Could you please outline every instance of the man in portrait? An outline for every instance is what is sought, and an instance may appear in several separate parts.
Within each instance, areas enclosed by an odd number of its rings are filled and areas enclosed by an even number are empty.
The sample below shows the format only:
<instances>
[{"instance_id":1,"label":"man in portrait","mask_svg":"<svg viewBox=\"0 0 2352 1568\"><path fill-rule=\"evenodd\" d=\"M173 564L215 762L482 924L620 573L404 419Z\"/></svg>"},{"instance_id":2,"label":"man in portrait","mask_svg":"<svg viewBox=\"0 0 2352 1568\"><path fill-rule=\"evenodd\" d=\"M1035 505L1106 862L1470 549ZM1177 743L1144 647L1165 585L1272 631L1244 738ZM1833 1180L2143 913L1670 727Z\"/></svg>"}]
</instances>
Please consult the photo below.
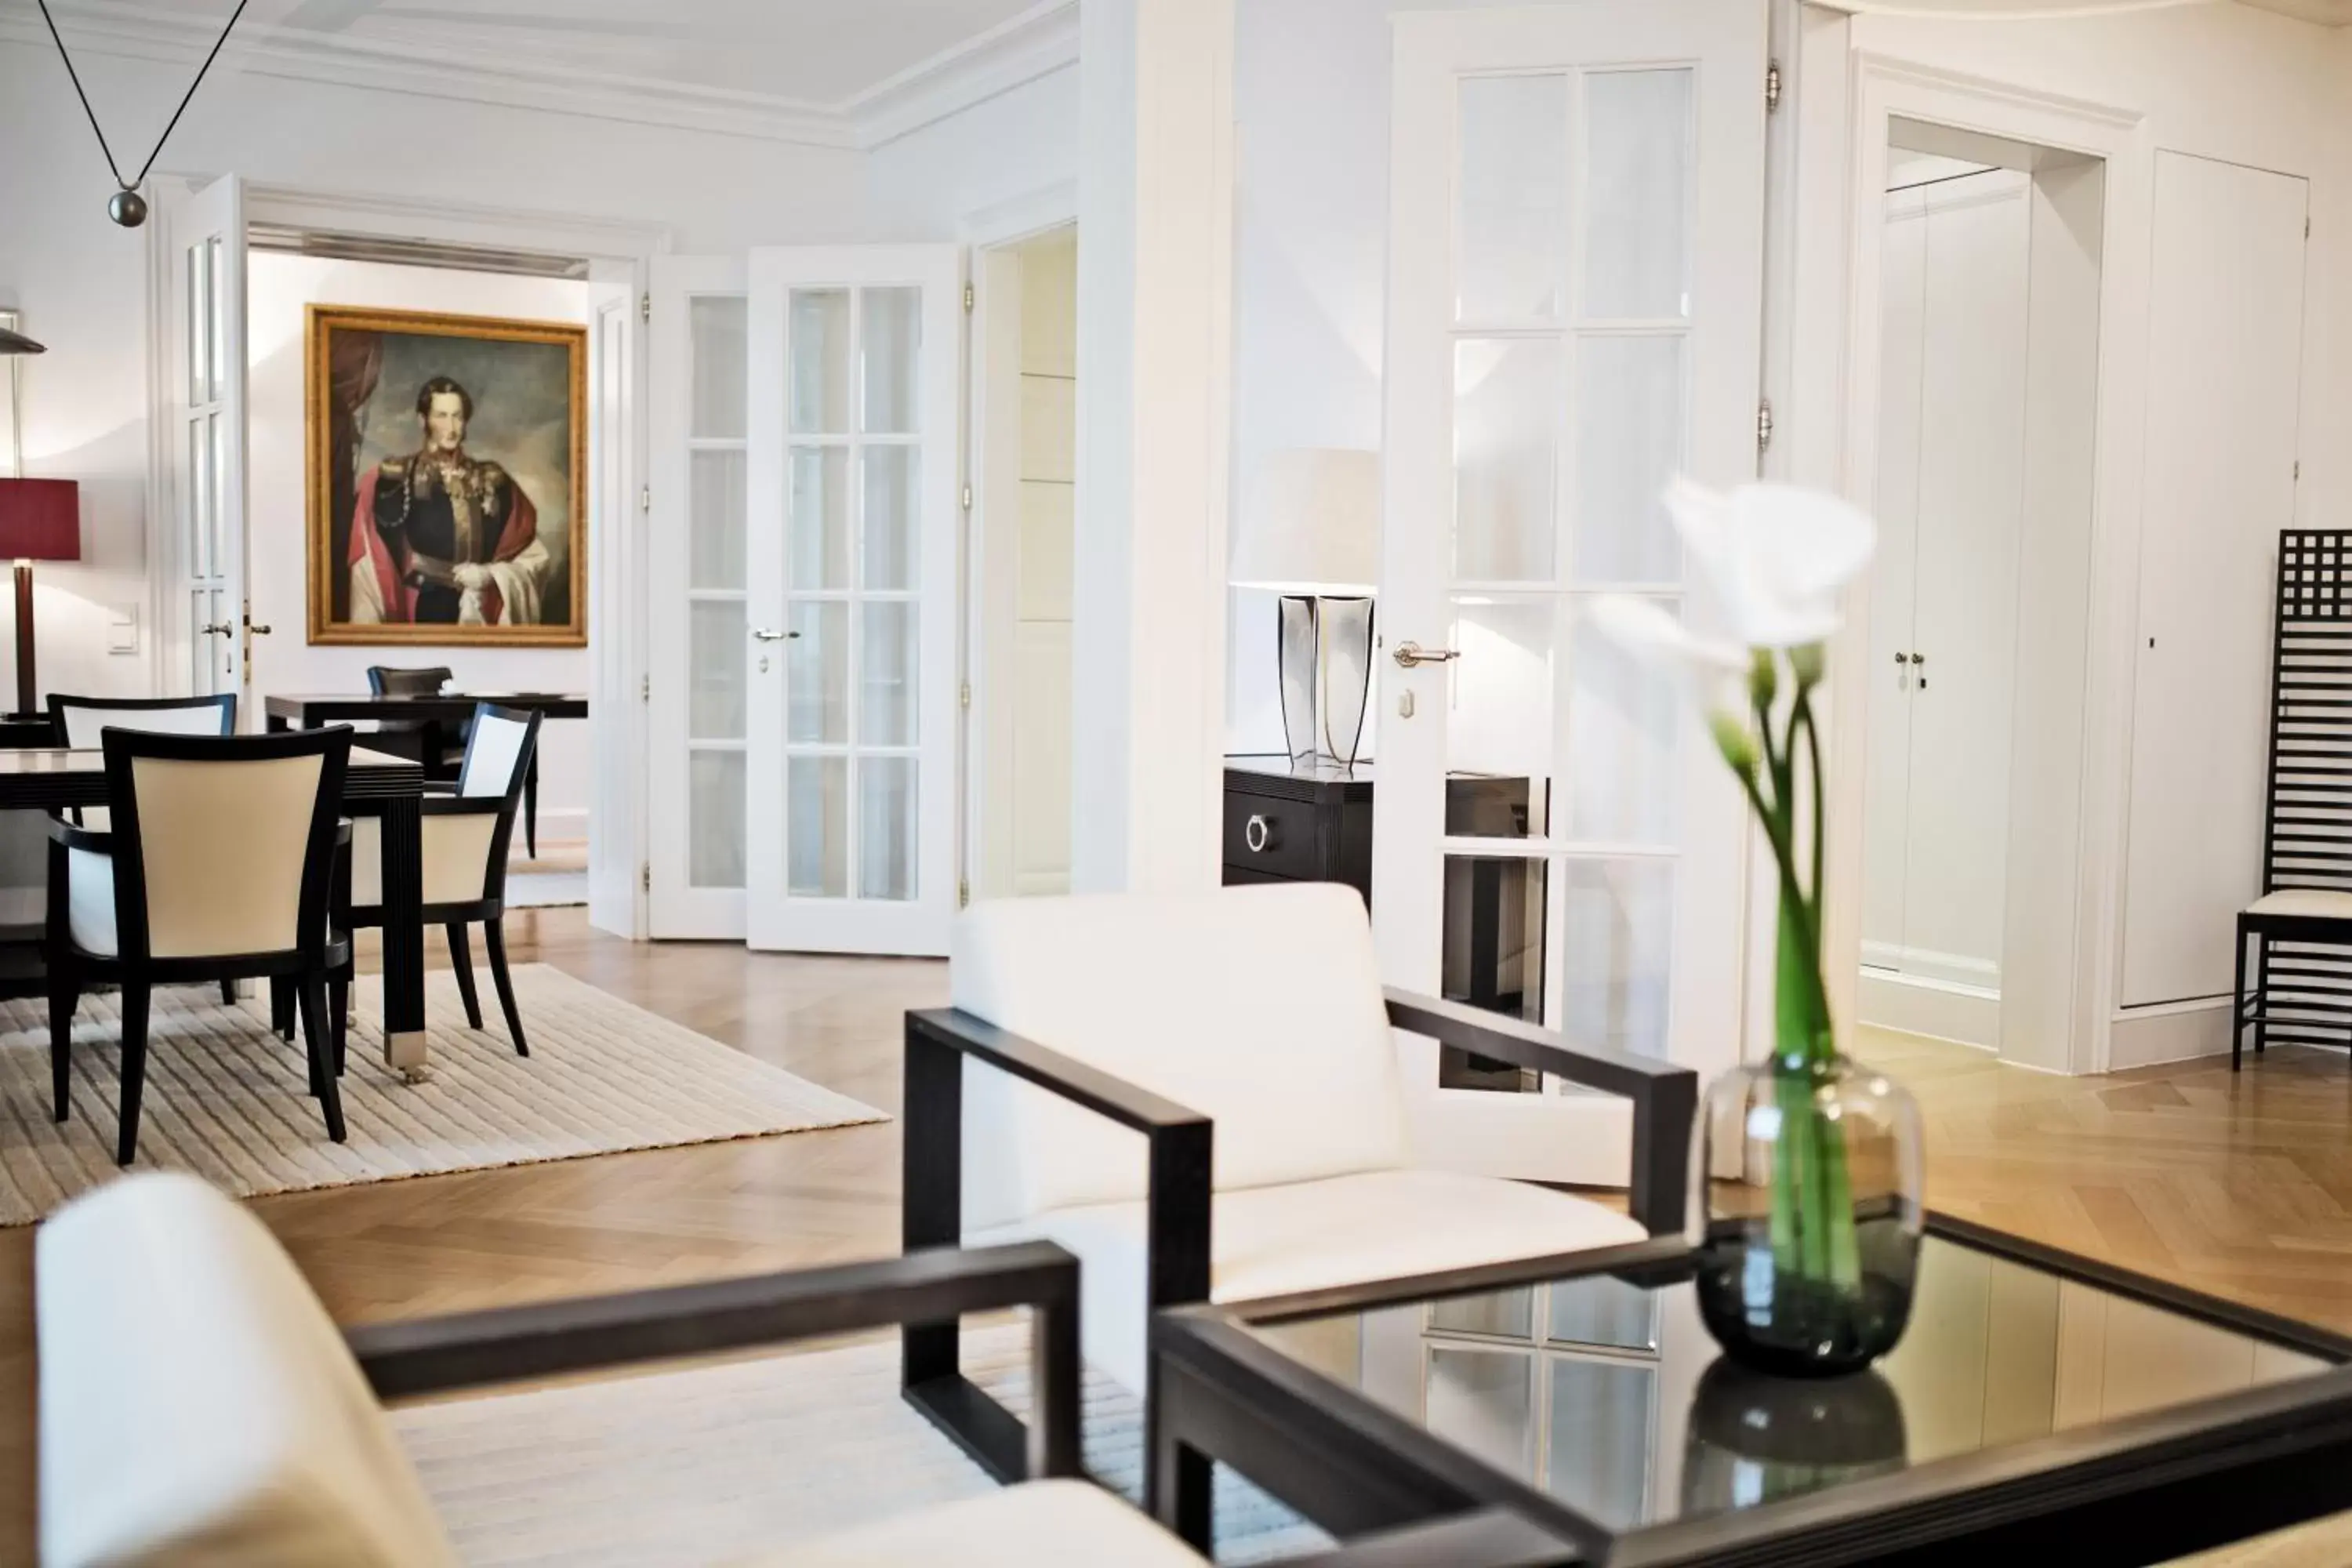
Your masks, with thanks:
<instances>
[{"instance_id":1,"label":"man in portrait","mask_svg":"<svg viewBox=\"0 0 2352 1568\"><path fill-rule=\"evenodd\" d=\"M414 454L385 459L361 479L352 518L349 550L350 622L482 626L539 625L553 558L538 535L537 511L522 487L500 464L467 454L464 441L475 411L471 394L455 379L438 374L425 382L415 401L422 439Z\"/></svg>"}]
</instances>

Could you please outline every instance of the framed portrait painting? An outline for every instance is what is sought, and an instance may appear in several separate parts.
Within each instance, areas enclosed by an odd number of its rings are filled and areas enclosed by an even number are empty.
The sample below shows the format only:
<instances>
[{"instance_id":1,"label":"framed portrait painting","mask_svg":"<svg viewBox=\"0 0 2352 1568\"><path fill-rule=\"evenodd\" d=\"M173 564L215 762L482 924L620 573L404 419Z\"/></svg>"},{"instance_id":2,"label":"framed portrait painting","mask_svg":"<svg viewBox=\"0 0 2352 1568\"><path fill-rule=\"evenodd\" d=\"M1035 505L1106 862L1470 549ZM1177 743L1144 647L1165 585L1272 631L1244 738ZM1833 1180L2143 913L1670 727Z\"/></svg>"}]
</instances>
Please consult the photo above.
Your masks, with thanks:
<instances>
[{"instance_id":1,"label":"framed portrait painting","mask_svg":"<svg viewBox=\"0 0 2352 1568\"><path fill-rule=\"evenodd\" d=\"M312 304L306 318L309 639L312 644L585 645L585 328L574 325Z\"/></svg>"}]
</instances>

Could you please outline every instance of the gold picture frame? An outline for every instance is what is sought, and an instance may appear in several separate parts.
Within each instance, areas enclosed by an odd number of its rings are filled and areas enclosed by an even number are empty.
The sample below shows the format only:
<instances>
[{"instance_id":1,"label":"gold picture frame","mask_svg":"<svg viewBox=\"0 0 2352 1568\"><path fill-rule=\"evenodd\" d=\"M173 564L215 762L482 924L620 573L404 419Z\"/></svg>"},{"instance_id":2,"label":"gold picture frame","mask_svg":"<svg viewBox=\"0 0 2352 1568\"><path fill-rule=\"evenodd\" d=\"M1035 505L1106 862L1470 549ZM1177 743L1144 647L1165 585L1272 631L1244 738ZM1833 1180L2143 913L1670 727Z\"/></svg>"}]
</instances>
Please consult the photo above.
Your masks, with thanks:
<instances>
[{"instance_id":1,"label":"gold picture frame","mask_svg":"<svg viewBox=\"0 0 2352 1568\"><path fill-rule=\"evenodd\" d=\"M312 303L304 321L308 641L313 645L580 647L586 646L586 328L577 324Z\"/></svg>"}]
</instances>

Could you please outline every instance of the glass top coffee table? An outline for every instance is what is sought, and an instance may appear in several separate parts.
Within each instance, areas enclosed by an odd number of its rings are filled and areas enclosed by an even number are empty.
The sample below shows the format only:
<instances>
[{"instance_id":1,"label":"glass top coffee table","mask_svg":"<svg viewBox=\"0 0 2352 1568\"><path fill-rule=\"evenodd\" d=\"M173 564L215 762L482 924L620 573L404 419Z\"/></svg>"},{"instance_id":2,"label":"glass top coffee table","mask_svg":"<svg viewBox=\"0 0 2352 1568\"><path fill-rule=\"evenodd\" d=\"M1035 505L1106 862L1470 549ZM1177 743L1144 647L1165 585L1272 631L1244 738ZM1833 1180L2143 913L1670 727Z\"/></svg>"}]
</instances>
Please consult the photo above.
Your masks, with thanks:
<instances>
[{"instance_id":1,"label":"glass top coffee table","mask_svg":"<svg viewBox=\"0 0 2352 1568\"><path fill-rule=\"evenodd\" d=\"M1998 1563L2012 1549L2066 1563L2155 1563L2352 1506L2352 1340L1940 1216L1930 1216L1915 1310L1904 1342L1867 1374L1822 1383L1763 1378L1725 1362L1700 1322L1680 1244L1660 1243L1517 1275L1502 1270L1161 1315L1154 1325L1156 1510L1178 1528L1202 1516L1200 1458L1222 1462L1340 1537L1493 1506L1510 1510L1563 1539L1572 1560L1597 1564L1822 1564L1865 1561Z\"/></svg>"}]
</instances>

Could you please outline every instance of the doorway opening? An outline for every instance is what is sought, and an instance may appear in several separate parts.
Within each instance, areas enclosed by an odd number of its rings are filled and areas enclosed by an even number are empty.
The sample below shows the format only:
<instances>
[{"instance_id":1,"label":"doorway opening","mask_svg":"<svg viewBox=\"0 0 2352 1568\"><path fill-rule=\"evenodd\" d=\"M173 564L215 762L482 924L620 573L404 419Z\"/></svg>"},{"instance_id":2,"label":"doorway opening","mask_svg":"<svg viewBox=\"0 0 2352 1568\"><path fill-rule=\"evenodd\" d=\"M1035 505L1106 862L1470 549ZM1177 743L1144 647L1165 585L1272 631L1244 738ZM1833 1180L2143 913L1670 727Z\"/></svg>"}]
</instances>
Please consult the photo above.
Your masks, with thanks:
<instances>
[{"instance_id":1,"label":"doorway opening","mask_svg":"<svg viewBox=\"0 0 2352 1568\"><path fill-rule=\"evenodd\" d=\"M2066 1068L2065 980L2074 931L2073 857L2052 852L2073 842L2081 800L2080 743L2085 702L2105 162L2096 157L1897 117L1891 121L1881 245L1875 507L1882 535L1871 588L1859 1017L1863 1023L1974 1045L2023 1064Z\"/></svg>"},{"instance_id":2,"label":"doorway opening","mask_svg":"<svg viewBox=\"0 0 2352 1568\"><path fill-rule=\"evenodd\" d=\"M1071 627L1076 394L1076 228L1065 225L977 252L975 268L973 472L975 493L971 595L973 699L967 730L971 801L968 890L972 899L1066 893L1071 862Z\"/></svg>"}]
</instances>

